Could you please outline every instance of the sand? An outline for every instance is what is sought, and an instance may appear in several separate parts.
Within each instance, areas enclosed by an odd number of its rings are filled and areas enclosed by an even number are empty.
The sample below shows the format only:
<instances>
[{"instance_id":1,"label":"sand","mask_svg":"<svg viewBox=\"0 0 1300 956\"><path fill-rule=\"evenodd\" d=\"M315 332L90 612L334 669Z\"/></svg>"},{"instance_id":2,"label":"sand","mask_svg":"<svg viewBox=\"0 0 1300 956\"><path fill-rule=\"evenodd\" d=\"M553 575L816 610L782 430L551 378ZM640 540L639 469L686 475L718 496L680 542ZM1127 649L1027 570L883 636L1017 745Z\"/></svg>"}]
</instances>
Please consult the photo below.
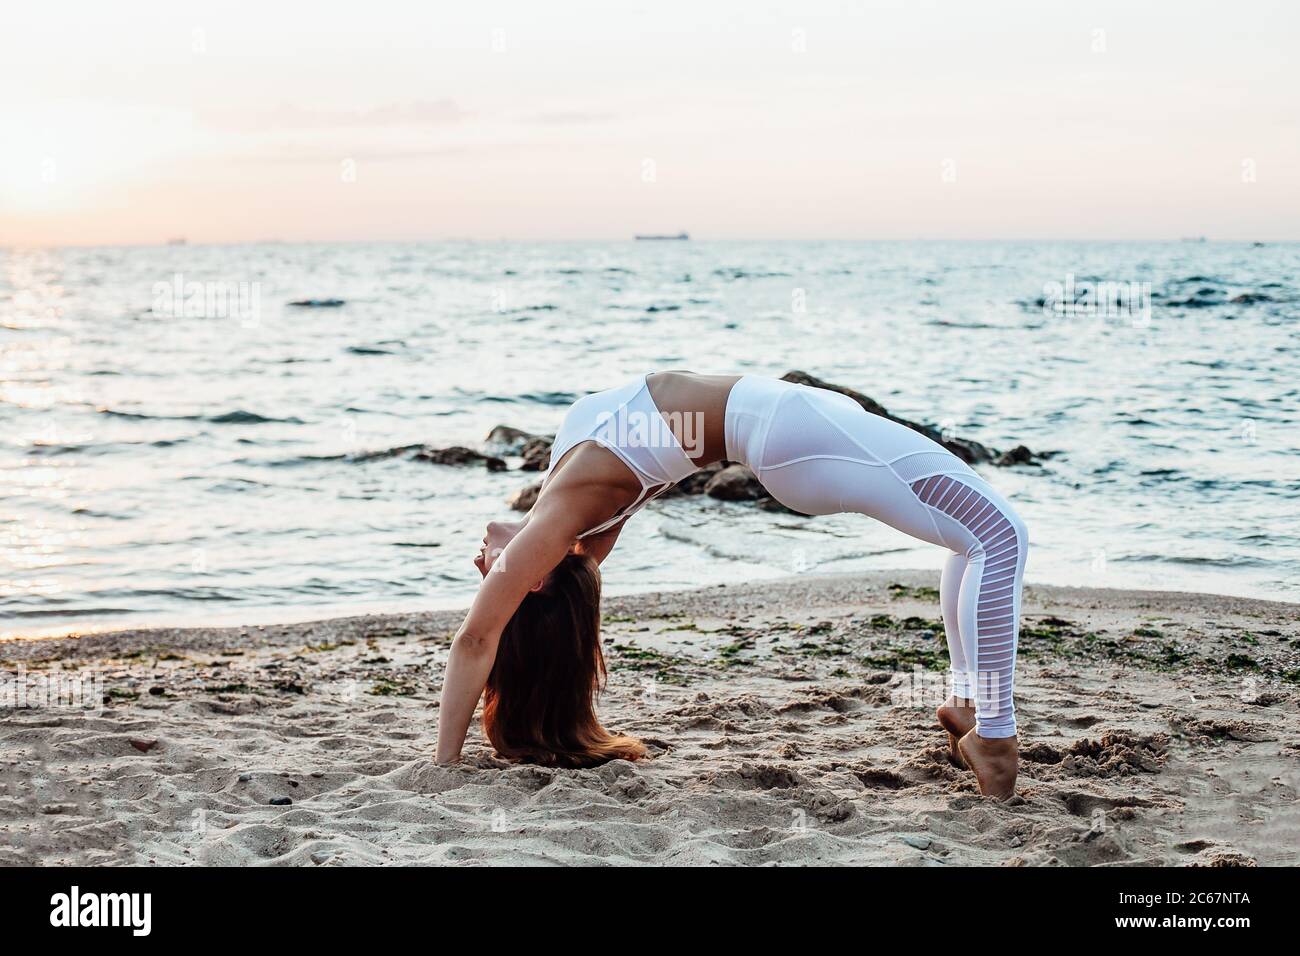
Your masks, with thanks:
<instances>
[{"instance_id":1,"label":"sand","mask_svg":"<svg viewBox=\"0 0 1300 956\"><path fill-rule=\"evenodd\" d=\"M461 766L432 763L441 668L459 613L371 616L288 626L135 631L0 644L8 679L22 676L28 700L0 714L0 864L447 864L1295 865L1300 862L1300 609L1296 605L1192 594L1028 587L1018 691L1023 757L1018 796L1003 804L979 796L970 774L951 765L933 715L947 661L931 574L894 572L862 576L804 576L782 582L610 599L604 610L610 681L599 708L608 727L644 737L653 759L578 771L511 765L496 758L474 725ZM40 688L80 675L104 693L104 704L47 700Z\"/></svg>"}]
</instances>

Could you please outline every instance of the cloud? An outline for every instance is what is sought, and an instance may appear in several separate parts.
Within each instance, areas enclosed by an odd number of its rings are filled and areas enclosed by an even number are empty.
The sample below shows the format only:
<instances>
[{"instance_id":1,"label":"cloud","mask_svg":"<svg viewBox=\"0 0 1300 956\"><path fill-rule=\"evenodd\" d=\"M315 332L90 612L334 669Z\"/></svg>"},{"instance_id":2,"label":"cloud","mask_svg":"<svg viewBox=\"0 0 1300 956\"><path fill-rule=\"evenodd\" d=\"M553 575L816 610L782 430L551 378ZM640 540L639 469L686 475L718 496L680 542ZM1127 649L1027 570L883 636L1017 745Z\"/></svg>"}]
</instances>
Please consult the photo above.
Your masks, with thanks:
<instances>
[{"instance_id":1,"label":"cloud","mask_svg":"<svg viewBox=\"0 0 1300 956\"><path fill-rule=\"evenodd\" d=\"M525 115L520 118L522 122L546 125L591 125L612 122L617 118L615 114L604 112L592 112L576 110L549 110Z\"/></svg>"},{"instance_id":2,"label":"cloud","mask_svg":"<svg viewBox=\"0 0 1300 956\"><path fill-rule=\"evenodd\" d=\"M369 162L387 162L421 160L459 156L474 152L475 148L464 146L454 146L400 149L355 149L333 148L326 146L290 146L270 152L234 156L228 160L236 163L257 165L338 163L344 159Z\"/></svg>"},{"instance_id":3,"label":"cloud","mask_svg":"<svg viewBox=\"0 0 1300 956\"><path fill-rule=\"evenodd\" d=\"M472 114L449 99L384 105L367 109L347 109L325 110L282 104L270 111L257 112L227 109L203 111L199 117L205 124L219 129L249 132L283 130L446 126L460 122Z\"/></svg>"}]
</instances>

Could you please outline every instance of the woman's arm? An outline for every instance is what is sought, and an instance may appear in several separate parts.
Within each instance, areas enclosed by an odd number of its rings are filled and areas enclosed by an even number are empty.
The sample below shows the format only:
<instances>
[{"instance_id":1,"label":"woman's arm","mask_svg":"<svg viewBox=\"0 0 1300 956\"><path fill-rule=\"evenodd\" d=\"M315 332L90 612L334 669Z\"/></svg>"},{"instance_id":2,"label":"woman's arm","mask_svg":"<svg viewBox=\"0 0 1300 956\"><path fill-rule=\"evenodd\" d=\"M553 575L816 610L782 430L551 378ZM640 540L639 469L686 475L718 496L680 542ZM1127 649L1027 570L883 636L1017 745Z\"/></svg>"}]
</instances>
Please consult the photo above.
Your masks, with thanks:
<instances>
[{"instance_id":1,"label":"woman's arm","mask_svg":"<svg viewBox=\"0 0 1300 956\"><path fill-rule=\"evenodd\" d=\"M445 764L458 759L474 712L493 665L501 633L527 593L541 584L547 574L562 560L584 522L591 520L586 508L560 507L557 497L545 506L536 507L527 524L502 552L483 581L466 618L454 638L445 674L441 698L436 760Z\"/></svg>"},{"instance_id":2,"label":"woman's arm","mask_svg":"<svg viewBox=\"0 0 1300 956\"><path fill-rule=\"evenodd\" d=\"M613 549L626 522L625 518L610 529L578 540L577 545L578 553L589 555L600 565Z\"/></svg>"}]
</instances>

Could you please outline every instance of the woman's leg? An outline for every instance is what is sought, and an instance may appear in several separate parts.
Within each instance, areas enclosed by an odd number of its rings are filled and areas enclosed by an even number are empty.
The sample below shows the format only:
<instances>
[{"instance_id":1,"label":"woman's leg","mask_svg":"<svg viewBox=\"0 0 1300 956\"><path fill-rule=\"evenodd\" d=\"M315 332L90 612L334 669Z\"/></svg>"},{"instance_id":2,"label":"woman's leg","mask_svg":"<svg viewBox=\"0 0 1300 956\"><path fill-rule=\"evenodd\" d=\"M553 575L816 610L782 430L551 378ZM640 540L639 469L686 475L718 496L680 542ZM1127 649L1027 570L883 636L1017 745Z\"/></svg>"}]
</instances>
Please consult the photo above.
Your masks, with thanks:
<instances>
[{"instance_id":1,"label":"woman's leg","mask_svg":"<svg viewBox=\"0 0 1300 956\"><path fill-rule=\"evenodd\" d=\"M950 659L950 675L949 688L951 696L960 699L973 699L975 695L971 663L973 656L973 647L969 654L963 642L960 624L959 598L964 576L968 566L966 555L953 552L949 554L942 571L940 582L940 603Z\"/></svg>"},{"instance_id":2,"label":"woman's leg","mask_svg":"<svg viewBox=\"0 0 1300 956\"><path fill-rule=\"evenodd\" d=\"M791 389L758 414L765 419L760 447L750 447L747 462L770 493L789 508L809 515L859 511L922 540L945 546L965 559L955 608L956 634L967 670L976 671L975 687L977 727L961 739L963 754L968 743L973 757L966 758L985 793L1007 796L1013 789L1016 763L1012 687L1021 580L1027 543L1023 525L1010 507L970 469L940 445L899 424L862 411L852 400L816 389Z\"/></svg>"},{"instance_id":3,"label":"woman's leg","mask_svg":"<svg viewBox=\"0 0 1300 956\"><path fill-rule=\"evenodd\" d=\"M1013 792L1016 766L1014 691L1014 671L1024 568L1028 545L1026 527L1007 503L982 481L961 476L941 475L912 482L912 489L920 500L957 526L966 542L965 563L957 600L959 641L975 674L976 724L973 734L964 737L958 750L976 772L983 792L1003 797Z\"/></svg>"},{"instance_id":4,"label":"woman's leg","mask_svg":"<svg viewBox=\"0 0 1300 956\"><path fill-rule=\"evenodd\" d=\"M958 626L964 648L974 647L975 693L978 715L978 731L986 738L1008 737L1016 735L1013 695L1015 662L1024 565L1027 554L1027 535L1022 521L989 487L959 477L936 476L912 484L920 500L958 522L973 539L966 552L966 565L958 598Z\"/></svg>"},{"instance_id":5,"label":"woman's leg","mask_svg":"<svg viewBox=\"0 0 1300 956\"><path fill-rule=\"evenodd\" d=\"M959 603L962 584L969 564L966 555L952 552L945 561L940 580L940 602L950 661L949 696L936 710L937 719L948 735L950 758L959 766L966 767L958 745L959 740L974 728L976 720L975 703L975 681L970 661L974 659L974 648L967 649L963 641Z\"/></svg>"}]
</instances>

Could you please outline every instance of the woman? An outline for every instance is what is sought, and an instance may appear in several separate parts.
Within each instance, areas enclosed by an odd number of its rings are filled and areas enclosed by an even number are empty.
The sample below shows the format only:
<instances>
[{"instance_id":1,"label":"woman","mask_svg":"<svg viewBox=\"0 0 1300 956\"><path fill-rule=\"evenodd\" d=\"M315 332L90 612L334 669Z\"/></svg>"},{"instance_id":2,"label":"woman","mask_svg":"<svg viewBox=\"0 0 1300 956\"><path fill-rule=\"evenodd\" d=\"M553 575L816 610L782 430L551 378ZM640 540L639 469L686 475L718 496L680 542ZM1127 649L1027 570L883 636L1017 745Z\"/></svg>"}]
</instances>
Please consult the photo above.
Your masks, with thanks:
<instances>
[{"instance_id":1,"label":"woman","mask_svg":"<svg viewBox=\"0 0 1300 956\"><path fill-rule=\"evenodd\" d=\"M974 772L981 793L1001 798L1012 795L1018 767L1013 681L1027 536L1024 525L1009 505L961 460L913 429L867 412L846 395L768 378L660 372L581 399L569 410L552 447L550 468L536 503L522 523L490 523L476 563L485 579L452 645L442 695L437 757L440 763L457 760L477 702L486 690L483 720L488 737L503 756L565 766L587 766L618 757L634 759L645 752L638 740L608 734L594 715L593 697L605 673L599 638L599 563L610 552L625 521L651 499L695 471L720 459L747 464L777 501L805 515L859 512L951 552L942 572L940 597L951 662L951 695L937 711L954 759Z\"/></svg>"}]
</instances>

